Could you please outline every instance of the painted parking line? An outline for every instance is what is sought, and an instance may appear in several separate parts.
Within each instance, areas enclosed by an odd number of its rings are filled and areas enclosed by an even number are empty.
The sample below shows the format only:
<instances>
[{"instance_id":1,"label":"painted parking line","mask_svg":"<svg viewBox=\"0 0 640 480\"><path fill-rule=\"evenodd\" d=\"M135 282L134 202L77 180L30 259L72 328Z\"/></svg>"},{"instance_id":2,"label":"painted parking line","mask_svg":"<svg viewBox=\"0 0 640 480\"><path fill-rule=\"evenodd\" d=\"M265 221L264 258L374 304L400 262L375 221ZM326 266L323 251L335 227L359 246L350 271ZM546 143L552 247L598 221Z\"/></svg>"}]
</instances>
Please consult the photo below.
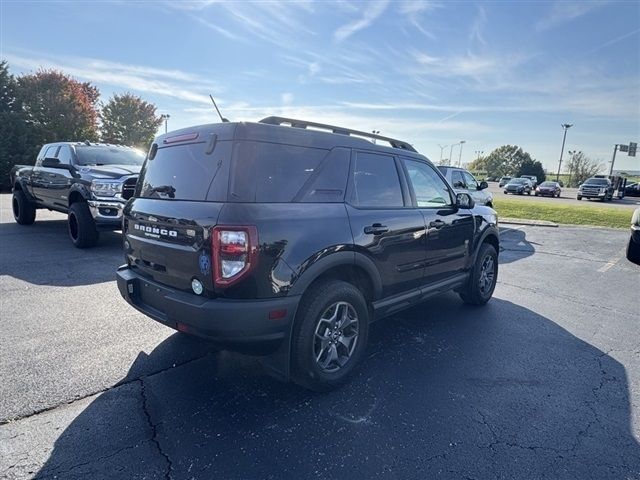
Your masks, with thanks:
<instances>
[{"instance_id":1,"label":"painted parking line","mask_svg":"<svg viewBox=\"0 0 640 480\"><path fill-rule=\"evenodd\" d=\"M598 269L598 272L603 273L604 273L610 269L614 266L620 261L622 257L618 257L615 259L613 259L604 264L603 266Z\"/></svg>"}]
</instances>

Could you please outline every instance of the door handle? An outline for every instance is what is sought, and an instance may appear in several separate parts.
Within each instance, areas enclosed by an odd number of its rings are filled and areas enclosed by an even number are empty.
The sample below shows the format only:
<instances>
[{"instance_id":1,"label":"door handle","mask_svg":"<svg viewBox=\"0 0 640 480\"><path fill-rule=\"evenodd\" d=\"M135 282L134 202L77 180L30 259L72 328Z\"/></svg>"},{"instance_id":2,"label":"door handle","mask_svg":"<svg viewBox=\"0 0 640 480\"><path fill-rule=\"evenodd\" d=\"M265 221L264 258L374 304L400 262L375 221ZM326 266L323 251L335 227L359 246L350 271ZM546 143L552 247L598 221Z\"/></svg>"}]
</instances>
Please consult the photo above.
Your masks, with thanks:
<instances>
[{"instance_id":1,"label":"door handle","mask_svg":"<svg viewBox=\"0 0 640 480\"><path fill-rule=\"evenodd\" d=\"M441 220L435 220L429 223L429 227L432 228L439 229L445 226L445 222Z\"/></svg>"},{"instance_id":2,"label":"door handle","mask_svg":"<svg viewBox=\"0 0 640 480\"><path fill-rule=\"evenodd\" d=\"M388 227L379 223L374 223L374 224L370 226L366 226L364 229L364 233L367 234L380 235L389 231Z\"/></svg>"}]
</instances>

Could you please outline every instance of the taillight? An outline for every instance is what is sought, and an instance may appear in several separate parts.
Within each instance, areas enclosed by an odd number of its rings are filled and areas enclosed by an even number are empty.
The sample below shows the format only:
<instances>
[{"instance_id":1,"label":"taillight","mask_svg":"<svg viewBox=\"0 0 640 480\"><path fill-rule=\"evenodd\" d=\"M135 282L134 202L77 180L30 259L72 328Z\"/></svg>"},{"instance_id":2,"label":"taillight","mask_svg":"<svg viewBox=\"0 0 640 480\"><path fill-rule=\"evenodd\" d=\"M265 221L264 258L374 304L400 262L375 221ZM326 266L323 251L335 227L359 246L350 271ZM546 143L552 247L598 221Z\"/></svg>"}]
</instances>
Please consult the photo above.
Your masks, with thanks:
<instances>
[{"instance_id":1,"label":"taillight","mask_svg":"<svg viewBox=\"0 0 640 480\"><path fill-rule=\"evenodd\" d=\"M256 226L215 226L212 231L212 240L213 278L216 287L226 287L240 280L256 266L258 258L258 235Z\"/></svg>"}]
</instances>

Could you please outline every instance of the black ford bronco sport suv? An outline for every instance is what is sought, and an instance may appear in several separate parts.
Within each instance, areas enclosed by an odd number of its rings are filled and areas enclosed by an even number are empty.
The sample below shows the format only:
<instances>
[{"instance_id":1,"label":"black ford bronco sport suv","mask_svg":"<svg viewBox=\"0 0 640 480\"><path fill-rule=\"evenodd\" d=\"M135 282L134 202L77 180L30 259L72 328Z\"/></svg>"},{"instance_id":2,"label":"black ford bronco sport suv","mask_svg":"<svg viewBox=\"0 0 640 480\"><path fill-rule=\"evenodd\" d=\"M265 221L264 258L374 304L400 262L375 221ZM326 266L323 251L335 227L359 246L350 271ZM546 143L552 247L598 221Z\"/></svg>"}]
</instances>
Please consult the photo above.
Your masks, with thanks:
<instances>
[{"instance_id":1,"label":"black ford bronco sport suv","mask_svg":"<svg viewBox=\"0 0 640 480\"><path fill-rule=\"evenodd\" d=\"M135 195L124 208L123 229L126 264L116 271L119 291L132 306L154 319L177 330L212 340L230 349L262 355L264 364L280 376L315 390L328 390L344 381L363 357L371 322L418 303L435 294L455 289L466 303L483 305L491 298L497 281L499 242L496 212L487 206L475 206L468 194L455 194L437 168L405 142L343 128L271 116L257 123L224 123L187 128L157 137L141 170Z\"/></svg>"}]
</instances>

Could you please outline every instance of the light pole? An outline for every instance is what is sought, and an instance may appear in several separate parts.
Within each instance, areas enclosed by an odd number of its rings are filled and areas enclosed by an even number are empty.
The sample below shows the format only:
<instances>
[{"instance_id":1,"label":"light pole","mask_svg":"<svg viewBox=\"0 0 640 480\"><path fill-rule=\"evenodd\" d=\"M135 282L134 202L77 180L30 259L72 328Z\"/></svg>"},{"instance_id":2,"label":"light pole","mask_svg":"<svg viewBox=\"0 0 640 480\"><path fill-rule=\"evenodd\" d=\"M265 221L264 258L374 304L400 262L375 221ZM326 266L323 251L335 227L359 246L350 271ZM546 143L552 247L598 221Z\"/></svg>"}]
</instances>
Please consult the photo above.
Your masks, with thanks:
<instances>
[{"instance_id":1,"label":"light pole","mask_svg":"<svg viewBox=\"0 0 640 480\"><path fill-rule=\"evenodd\" d=\"M380 131L378 130L372 130L372 134L377 135L381 134L380 133ZM376 144L376 139L374 138L372 139L374 144Z\"/></svg>"},{"instance_id":2,"label":"light pole","mask_svg":"<svg viewBox=\"0 0 640 480\"><path fill-rule=\"evenodd\" d=\"M476 150L475 153L477 156L477 160L479 160L481 155L485 152L483 151Z\"/></svg>"},{"instance_id":3,"label":"light pole","mask_svg":"<svg viewBox=\"0 0 640 480\"><path fill-rule=\"evenodd\" d=\"M443 146L439 144L438 145L440 148L440 164L442 161L443 150L449 145L445 145Z\"/></svg>"},{"instance_id":4,"label":"light pole","mask_svg":"<svg viewBox=\"0 0 640 480\"><path fill-rule=\"evenodd\" d=\"M164 121L165 127L165 134L167 133L168 129L168 120L170 117L170 115L168 114L161 114L160 118L161 117Z\"/></svg>"},{"instance_id":5,"label":"light pole","mask_svg":"<svg viewBox=\"0 0 640 480\"><path fill-rule=\"evenodd\" d=\"M463 140L459 142L460 146L459 157L458 163L458 167L462 166L461 165L461 158L463 146L464 143L467 143Z\"/></svg>"},{"instance_id":6,"label":"light pole","mask_svg":"<svg viewBox=\"0 0 640 480\"><path fill-rule=\"evenodd\" d=\"M567 130L573 126L573 124L568 124L566 123L561 125L564 130L563 140L561 149L561 153L559 161L559 165L556 180L556 182L559 181L559 174L560 174L563 155L567 131Z\"/></svg>"}]
</instances>

